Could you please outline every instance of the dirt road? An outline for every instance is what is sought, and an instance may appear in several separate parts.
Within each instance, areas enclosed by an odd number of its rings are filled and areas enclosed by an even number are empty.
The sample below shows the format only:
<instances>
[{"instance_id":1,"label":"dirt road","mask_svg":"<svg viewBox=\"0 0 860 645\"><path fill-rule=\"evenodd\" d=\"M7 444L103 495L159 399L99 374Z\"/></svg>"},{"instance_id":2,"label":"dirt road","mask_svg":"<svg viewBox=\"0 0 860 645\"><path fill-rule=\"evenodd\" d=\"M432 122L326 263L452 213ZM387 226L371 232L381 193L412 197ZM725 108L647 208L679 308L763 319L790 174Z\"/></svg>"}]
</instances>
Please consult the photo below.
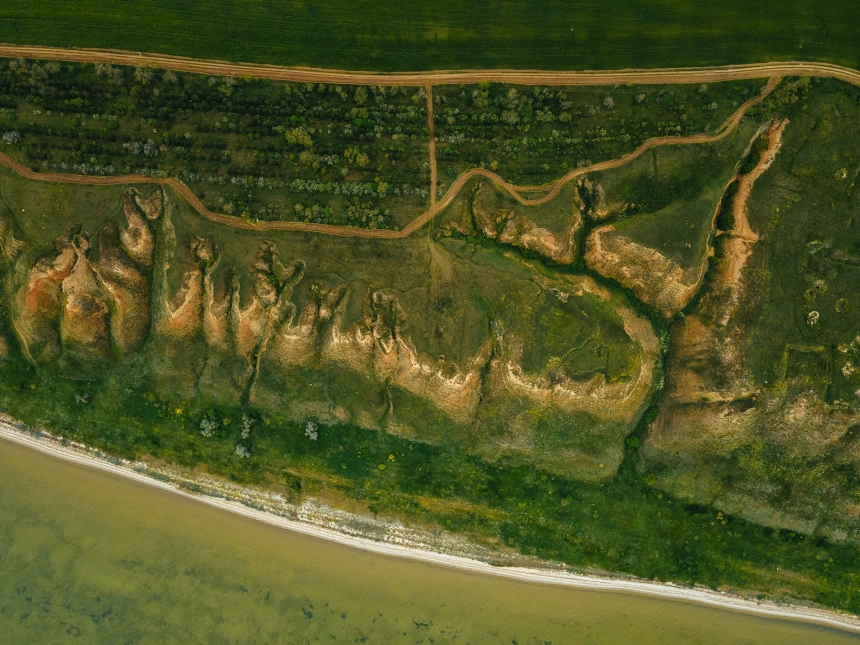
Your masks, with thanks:
<instances>
[{"instance_id":1,"label":"dirt road","mask_svg":"<svg viewBox=\"0 0 860 645\"><path fill-rule=\"evenodd\" d=\"M555 182L544 186L514 186L492 171L476 168L463 172L455 181L441 200L435 201L436 166L432 124L432 92L428 85L428 117L430 125L431 183L431 207L399 231L385 229L373 230L300 222L253 222L212 212L206 208L188 187L174 178L156 178L138 175L128 175L112 177L92 176L58 173L40 173L32 171L5 154L0 153L0 163L26 178L34 180L91 185L158 184L168 185L178 192L202 215L212 221L232 227L253 230L291 230L321 233L335 236L386 239L404 238L418 230L447 207L470 179L481 175L507 190L516 200L525 205L537 205L553 199L565 185L575 178L593 172L616 168L638 157L651 148L667 145L703 144L717 141L728 135L737 125L748 110L760 102L773 91L780 79L772 77L761 94L748 100L726 120L714 134L702 134L680 137L671 136L648 139L639 148L624 156L572 170ZM529 199L521 193L549 191L540 198Z\"/></svg>"},{"instance_id":2,"label":"dirt road","mask_svg":"<svg viewBox=\"0 0 860 645\"><path fill-rule=\"evenodd\" d=\"M427 103L428 128L429 132L429 154L430 176L430 200L431 206L435 205L437 198L437 169L435 145L435 137L432 84L426 85Z\"/></svg>"},{"instance_id":3,"label":"dirt road","mask_svg":"<svg viewBox=\"0 0 860 645\"><path fill-rule=\"evenodd\" d=\"M777 62L716 67L597 71L480 70L412 72L404 73L377 73L280 66L194 59L169 55L98 49L68 49L36 46L0 45L0 57L15 57L89 63L101 62L122 65L145 65L178 71L229 76L267 78L272 80L353 84L413 86L443 84L477 83L482 80L532 85L610 85L628 83L650 84L671 83L705 83L733 80L805 75L837 78L860 86L860 71L834 64L798 61Z\"/></svg>"}]
</instances>

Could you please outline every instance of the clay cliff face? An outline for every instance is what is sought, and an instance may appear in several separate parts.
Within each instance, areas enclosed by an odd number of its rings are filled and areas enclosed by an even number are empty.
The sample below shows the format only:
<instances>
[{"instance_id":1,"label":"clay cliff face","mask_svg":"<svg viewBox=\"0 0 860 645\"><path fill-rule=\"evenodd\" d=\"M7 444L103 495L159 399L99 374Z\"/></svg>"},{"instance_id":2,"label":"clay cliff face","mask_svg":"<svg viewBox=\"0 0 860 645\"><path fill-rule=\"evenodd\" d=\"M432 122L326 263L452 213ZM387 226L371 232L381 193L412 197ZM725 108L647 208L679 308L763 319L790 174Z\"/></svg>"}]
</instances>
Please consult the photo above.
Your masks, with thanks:
<instances>
[{"instance_id":1,"label":"clay cliff face","mask_svg":"<svg viewBox=\"0 0 860 645\"><path fill-rule=\"evenodd\" d=\"M20 338L24 352L34 362L43 363L58 358L61 352L59 321L62 308L61 301L63 281L70 275L77 257L71 238L58 240L58 253L56 257L40 260L30 271L26 284L18 291L13 316L13 324Z\"/></svg>"},{"instance_id":2,"label":"clay cliff face","mask_svg":"<svg viewBox=\"0 0 860 645\"><path fill-rule=\"evenodd\" d=\"M122 195L123 226L108 224L92 234L77 227L57 241L56 253L29 266L18 266L12 320L26 355L38 366L58 365L69 378L96 378L111 366L143 351L155 385L163 397L185 399L201 396L234 404L246 402L302 420L352 423L426 441L473 441L473 449L488 458L520 454L560 473L572 468L587 479L611 476L621 459L624 429L636 420L651 393L659 350L649 323L621 305L614 308L635 355L635 370L621 381L610 383L600 374L579 381L557 365L548 376L523 369L523 334L495 326L472 355L457 363L420 352L408 334L410 316L426 313L406 310L397 294L382 287L355 294L348 283L324 287L311 280L310 296L300 308L293 299L294 290L304 281L307 268L302 258L283 258L274 242L262 242L250 267L224 266L216 240L197 237L179 241L160 188L145 196L130 188ZM519 216L501 222L498 237L566 262L572 260L573 235L581 220L572 212L565 240L547 238ZM609 303L613 297L588 278L565 278L552 284L535 272L538 289L554 302L590 297ZM579 419L562 451L539 447L545 414ZM608 431L605 451L582 447L579 435L597 436ZM333 377L342 384L336 389L313 390L310 381ZM491 439L477 443L468 438L489 423ZM363 319L347 324L345 315L352 302L352 310L365 311ZM517 228L515 241L505 230ZM531 436L525 444L515 437ZM502 423L510 415L511 427Z\"/></svg>"},{"instance_id":3,"label":"clay cliff face","mask_svg":"<svg viewBox=\"0 0 860 645\"><path fill-rule=\"evenodd\" d=\"M57 255L36 262L14 297L13 322L27 357L38 365L63 357L75 362L107 363L136 351L147 337L150 320L148 271L152 264L154 237L147 220L159 218L164 198L159 188L146 200L141 200L135 189L130 189L123 194L123 205L127 226L119 232L112 224L99 231L99 259L94 263L90 262L91 243L88 234L75 228L56 242ZM145 205L149 212L147 217L139 204Z\"/></svg>"},{"instance_id":4,"label":"clay cliff face","mask_svg":"<svg viewBox=\"0 0 860 645\"><path fill-rule=\"evenodd\" d=\"M584 257L587 265L605 277L613 279L631 290L642 301L655 307L668 317L684 308L698 289L705 267L687 272L674 261L655 250L636 243L615 231L611 224L596 228L588 237Z\"/></svg>"},{"instance_id":5,"label":"clay cliff face","mask_svg":"<svg viewBox=\"0 0 860 645\"><path fill-rule=\"evenodd\" d=\"M110 310L107 303L108 292L94 271L87 257L90 246L86 236L82 234L75 237L74 248L76 259L70 274L63 280L61 305L60 330L61 343L65 354L76 354L86 359L106 361L110 360L111 342L109 327Z\"/></svg>"},{"instance_id":6,"label":"clay cliff face","mask_svg":"<svg viewBox=\"0 0 860 645\"><path fill-rule=\"evenodd\" d=\"M102 290L110 312L110 332L112 344L116 351L123 356L129 355L137 350L145 340L148 332L150 316L149 305L149 284L146 276L134 263L119 243L119 235L115 227L108 225L99 234L99 259L91 266L101 284Z\"/></svg>"}]
</instances>

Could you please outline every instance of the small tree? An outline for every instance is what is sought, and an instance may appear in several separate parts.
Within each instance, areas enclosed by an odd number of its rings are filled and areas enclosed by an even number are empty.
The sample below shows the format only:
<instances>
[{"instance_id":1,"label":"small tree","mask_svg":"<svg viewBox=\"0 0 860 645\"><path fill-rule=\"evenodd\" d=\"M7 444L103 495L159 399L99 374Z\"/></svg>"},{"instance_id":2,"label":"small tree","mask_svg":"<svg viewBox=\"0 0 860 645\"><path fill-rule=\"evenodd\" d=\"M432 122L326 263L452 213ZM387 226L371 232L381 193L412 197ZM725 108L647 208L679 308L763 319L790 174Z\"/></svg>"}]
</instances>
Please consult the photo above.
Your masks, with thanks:
<instances>
[{"instance_id":1,"label":"small tree","mask_svg":"<svg viewBox=\"0 0 860 645\"><path fill-rule=\"evenodd\" d=\"M148 85L152 80L154 76L154 72L153 68L144 65L140 65L135 68L134 77L135 81L136 81L142 85Z\"/></svg>"},{"instance_id":2,"label":"small tree","mask_svg":"<svg viewBox=\"0 0 860 645\"><path fill-rule=\"evenodd\" d=\"M313 421L309 421L305 428L305 434L310 440L315 441L317 440L319 435L318 428L317 424Z\"/></svg>"}]
</instances>

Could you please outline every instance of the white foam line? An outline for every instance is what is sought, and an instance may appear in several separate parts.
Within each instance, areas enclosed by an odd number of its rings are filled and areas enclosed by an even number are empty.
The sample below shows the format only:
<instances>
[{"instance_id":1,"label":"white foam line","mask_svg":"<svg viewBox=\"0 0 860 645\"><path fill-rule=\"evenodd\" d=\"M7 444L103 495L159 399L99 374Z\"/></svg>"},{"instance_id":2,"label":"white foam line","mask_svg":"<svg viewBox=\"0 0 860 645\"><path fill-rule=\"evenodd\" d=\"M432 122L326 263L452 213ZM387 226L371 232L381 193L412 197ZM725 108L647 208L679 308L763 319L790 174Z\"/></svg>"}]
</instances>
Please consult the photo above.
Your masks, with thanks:
<instances>
[{"instance_id":1,"label":"white foam line","mask_svg":"<svg viewBox=\"0 0 860 645\"><path fill-rule=\"evenodd\" d=\"M615 579L518 567L499 566L463 557L385 543L346 534L251 508L238 502L192 493L124 466L117 465L88 452L60 445L57 440L33 435L0 420L0 437L58 458L115 474L274 526L348 546L385 555L407 558L476 573L499 576L520 581L611 592L632 593L695 603L757 615L814 623L860 633L860 617L816 609L777 605L771 602L761 602L710 590L682 587L667 583Z\"/></svg>"}]
</instances>

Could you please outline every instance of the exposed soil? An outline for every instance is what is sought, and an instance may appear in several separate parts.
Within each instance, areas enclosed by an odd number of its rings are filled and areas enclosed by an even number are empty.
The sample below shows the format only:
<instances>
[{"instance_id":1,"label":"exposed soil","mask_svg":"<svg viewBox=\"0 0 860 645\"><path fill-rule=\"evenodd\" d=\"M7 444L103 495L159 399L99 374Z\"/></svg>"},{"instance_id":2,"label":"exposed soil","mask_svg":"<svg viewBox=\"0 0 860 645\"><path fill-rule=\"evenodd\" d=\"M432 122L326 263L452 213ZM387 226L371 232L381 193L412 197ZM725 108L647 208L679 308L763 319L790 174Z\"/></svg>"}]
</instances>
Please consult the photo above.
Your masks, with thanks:
<instances>
[{"instance_id":1,"label":"exposed soil","mask_svg":"<svg viewBox=\"0 0 860 645\"><path fill-rule=\"evenodd\" d=\"M740 301L744 268L752 252L753 247L760 237L750 226L747 211L747 203L756 180L771 166L782 145L782 134L788 123L787 119L771 122L766 133L768 147L752 171L738 178L738 191L735 196L732 208L734 223L732 230L726 234L731 237L726 246L725 260L729 267L721 273L715 288L726 292L729 296L725 311L714 319L718 325L724 327L728 324L728 320L736 305Z\"/></svg>"},{"instance_id":2,"label":"exposed soil","mask_svg":"<svg viewBox=\"0 0 860 645\"><path fill-rule=\"evenodd\" d=\"M616 233L612 224L596 228L587 239L584 258L588 266L604 276L615 280L633 291L640 300L659 309L668 318L684 307L697 290L700 281L692 271L686 271L674 261L654 249L636 243L626 237Z\"/></svg>"}]
</instances>

